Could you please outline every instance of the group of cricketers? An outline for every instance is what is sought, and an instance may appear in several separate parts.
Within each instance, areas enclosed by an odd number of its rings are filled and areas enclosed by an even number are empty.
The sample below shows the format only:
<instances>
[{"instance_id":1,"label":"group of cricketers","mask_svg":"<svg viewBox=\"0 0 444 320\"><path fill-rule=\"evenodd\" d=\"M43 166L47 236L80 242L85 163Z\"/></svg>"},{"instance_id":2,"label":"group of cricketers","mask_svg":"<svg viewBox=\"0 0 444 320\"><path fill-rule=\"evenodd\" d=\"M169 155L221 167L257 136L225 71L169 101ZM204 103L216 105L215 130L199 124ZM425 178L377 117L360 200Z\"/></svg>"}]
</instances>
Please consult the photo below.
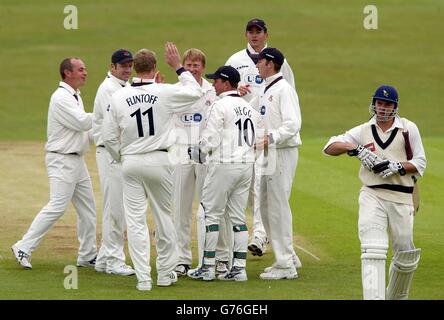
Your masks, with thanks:
<instances>
[{"instance_id":1,"label":"group of cricketers","mask_svg":"<svg viewBox=\"0 0 444 320\"><path fill-rule=\"evenodd\" d=\"M301 113L292 70L281 51L267 46L268 32L266 23L260 19L251 19L246 26L247 48L234 54L214 72L205 75L206 56L200 49L187 49L181 57L174 43L165 43L165 62L177 73L179 82L166 84L157 69L157 55L149 49L141 49L135 55L122 48L112 53L110 71L97 90L93 113L85 113L79 89L86 82L87 70L81 59L73 57L64 59L60 66L61 83L51 98L48 113L48 138L46 146L46 162L50 186L50 200L35 218L24 237L12 246L13 255L22 267L31 270L31 255L44 236L72 202L77 212L79 246L77 265L116 275L137 275L137 290L152 290L150 239L146 213L150 206L155 226L157 286L171 286L181 276L202 280L247 281L247 251L261 257L271 245L275 260L259 275L262 280L296 279L302 265L293 247L292 213L289 201L299 156ZM324 148L324 153L330 155L348 154L361 160L360 178L363 184L359 199L359 235L362 251L362 282L364 299L407 299L413 274L419 264L420 250L413 245L413 196L417 188L416 181L425 172L426 160L418 128L413 122L398 116L398 94L395 88L383 85L374 92L370 108L371 120L331 139ZM83 156L92 140L94 141L103 203L102 212L102 236L100 250L96 249L96 213L91 181ZM198 265L192 269L191 228L195 197ZM386 290L385 265L390 235L394 252ZM133 267L127 264L124 252L125 231L128 239L128 247ZM252 231L247 230L246 208L252 213Z\"/></svg>"}]
</instances>

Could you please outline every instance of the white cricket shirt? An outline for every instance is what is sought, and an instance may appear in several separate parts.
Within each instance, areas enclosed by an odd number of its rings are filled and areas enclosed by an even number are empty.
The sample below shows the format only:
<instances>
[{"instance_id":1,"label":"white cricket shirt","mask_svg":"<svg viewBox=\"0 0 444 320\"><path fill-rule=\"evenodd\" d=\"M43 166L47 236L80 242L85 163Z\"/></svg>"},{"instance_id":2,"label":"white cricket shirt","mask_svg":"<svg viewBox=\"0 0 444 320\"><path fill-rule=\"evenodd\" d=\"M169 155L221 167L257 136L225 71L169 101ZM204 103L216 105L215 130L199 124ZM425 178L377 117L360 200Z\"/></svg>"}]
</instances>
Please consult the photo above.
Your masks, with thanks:
<instances>
[{"instance_id":1,"label":"white cricket shirt","mask_svg":"<svg viewBox=\"0 0 444 320\"><path fill-rule=\"evenodd\" d=\"M204 94L201 98L194 103L193 106L184 112L179 112L173 115L176 139L176 143L183 145L196 145L199 143L200 135L203 129L208 110L212 104L217 98L214 88L207 80L202 78L202 85L201 87ZM180 82L176 85L181 85Z\"/></svg>"},{"instance_id":2,"label":"white cricket shirt","mask_svg":"<svg viewBox=\"0 0 444 320\"><path fill-rule=\"evenodd\" d=\"M176 141L172 132L174 125L172 116L174 112L183 112L190 108L203 94L202 89L190 72L183 72L179 77L180 85L167 84L151 82L140 86L134 86L137 81L133 81L133 85L121 89L114 93L111 100L111 105L107 115L104 120L102 134L105 146L115 160L120 160L120 156L146 153L169 148Z\"/></svg>"},{"instance_id":3,"label":"white cricket shirt","mask_svg":"<svg viewBox=\"0 0 444 320\"><path fill-rule=\"evenodd\" d=\"M82 100L79 91L74 90L71 86L62 81L59 84L59 88L55 90L50 99L48 114L46 151L66 154L73 153L83 154L88 150L89 146L88 130L92 128L92 114L85 112Z\"/></svg>"},{"instance_id":4,"label":"white cricket shirt","mask_svg":"<svg viewBox=\"0 0 444 320\"><path fill-rule=\"evenodd\" d=\"M264 124L266 132L272 135L276 148L296 147L302 144L300 136L301 124L301 114L298 96L295 90L283 77L282 73L280 72L265 80L264 92L257 98L252 101L252 105L258 110L264 119Z\"/></svg>"},{"instance_id":5,"label":"white cricket shirt","mask_svg":"<svg viewBox=\"0 0 444 320\"><path fill-rule=\"evenodd\" d=\"M102 131L102 127L104 116L107 112L111 100L111 96L118 90L129 84L125 81L121 80L111 74L111 72L108 72L107 76L104 80L100 85L96 94L95 100L94 102L92 132L96 146L103 145Z\"/></svg>"},{"instance_id":6,"label":"white cricket shirt","mask_svg":"<svg viewBox=\"0 0 444 320\"><path fill-rule=\"evenodd\" d=\"M208 162L219 163L251 163L255 161L255 156L253 147L256 140L256 136L260 130L260 115L252 106L238 95L236 91L228 91L219 95L220 99L214 102L209 111L206 124L200 142L200 148L203 152L208 154Z\"/></svg>"},{"instance_id":7,"label":"white cricket shirt","mask_svg":"<svg viewBox=\"0 0 444 320\"><path fill-rule=\"evenodd\" d=\"M244 49L232 55L227 61L224 65L229 65L235 68L240 74L240 84L246 85L248 84L251 91L252 92L242 97L247 101L251 101L255 96L259 96L263 91L265 87L265 82L260 76L255 64L248 54L247 50L252 54L258 54L258 52L255 52L249 43L247 43L247 49ZM294 76L291 68L288 63L286 59L285 59L283 64L281 70L283 76L291 86L295 88ZM268 47L266 44L264 48Z\"/></svg>"}]
</instances>

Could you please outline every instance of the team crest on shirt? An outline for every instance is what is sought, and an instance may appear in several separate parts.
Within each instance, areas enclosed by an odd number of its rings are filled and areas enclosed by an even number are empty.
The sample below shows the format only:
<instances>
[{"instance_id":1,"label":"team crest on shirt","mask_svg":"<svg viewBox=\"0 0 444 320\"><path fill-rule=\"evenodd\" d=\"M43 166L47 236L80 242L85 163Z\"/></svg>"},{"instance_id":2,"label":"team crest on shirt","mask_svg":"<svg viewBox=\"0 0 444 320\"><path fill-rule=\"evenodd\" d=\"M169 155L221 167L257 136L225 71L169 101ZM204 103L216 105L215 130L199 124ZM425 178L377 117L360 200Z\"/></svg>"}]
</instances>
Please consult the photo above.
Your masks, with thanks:
<instances>
[{"instance_id":1,"label":"team crest on shirt","mask_svg":"<svg viewBox=\"0 0 444 320\"><path fill-rule=\"evenodd\" d=\"M205 103L206 106L211 106L212 103L211 100L207 100Z\"/></svg>"},{"instance_id":2,"label":"team crest on shirt","mask_svg":"<svg viewBox=\"0 0 444 320\"><path fill-rule=\"evenodd\" d=\"M264 107L263 105L260 110L260 113L261 115L265 115L266 109L265 105Z\"/></svg>"},{"instance_id":3,"label":"team crest on shirt","mask_svg":"<svg viewBox=\"0 0 444 320\"><path fill-rule=\"evenodd\" d=\"M273 101L273 97L271 94L270 97L268 99L271 103Z\"/></svg>"},{"instance_id":4,"label":"team crest on shirt","mask_svg":"<svg viewBox=\"0 0 444 320\"><path fill-rule=\"evenodd\" d=\"M369 149L373 152L377 150L376 149L374 143L369 143L365 145L364 146L364 147Z\"/></svg>"},{"instance_id":5,"label":"team crest on shirt","mask_svg":"<svg viewBox=\"0 0 444 320\"><path fill-rule=\"evenodd\" d=\"M198 113L193 113L195 114L183 114L181 118L182 122L185 123L196 123L201 122L203 117L202 114Z\"/></svg>"}]
</instances>

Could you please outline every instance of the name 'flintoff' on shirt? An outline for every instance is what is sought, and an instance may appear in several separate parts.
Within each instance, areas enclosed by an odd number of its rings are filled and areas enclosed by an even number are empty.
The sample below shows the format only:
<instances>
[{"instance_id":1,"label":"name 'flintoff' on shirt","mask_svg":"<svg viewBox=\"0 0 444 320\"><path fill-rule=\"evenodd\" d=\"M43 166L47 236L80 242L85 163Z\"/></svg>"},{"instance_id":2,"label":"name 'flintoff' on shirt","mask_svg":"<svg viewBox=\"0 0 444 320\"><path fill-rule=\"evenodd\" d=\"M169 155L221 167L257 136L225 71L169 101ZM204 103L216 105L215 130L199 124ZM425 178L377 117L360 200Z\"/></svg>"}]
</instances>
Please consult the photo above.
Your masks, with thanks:
<instances>
[{"instance_id":1,"label":"name 'flintoff' on shirt","mask_svg":"<svg viewBox=\"0 0 444 320\"><path fill-rule=\"evenodd\" d=\"M128 106L131 106L138 103L148 103L153 104L157 101L158 97L158 96L146 94L139 94L126 99Z\"/></svg>"}]
</instances>

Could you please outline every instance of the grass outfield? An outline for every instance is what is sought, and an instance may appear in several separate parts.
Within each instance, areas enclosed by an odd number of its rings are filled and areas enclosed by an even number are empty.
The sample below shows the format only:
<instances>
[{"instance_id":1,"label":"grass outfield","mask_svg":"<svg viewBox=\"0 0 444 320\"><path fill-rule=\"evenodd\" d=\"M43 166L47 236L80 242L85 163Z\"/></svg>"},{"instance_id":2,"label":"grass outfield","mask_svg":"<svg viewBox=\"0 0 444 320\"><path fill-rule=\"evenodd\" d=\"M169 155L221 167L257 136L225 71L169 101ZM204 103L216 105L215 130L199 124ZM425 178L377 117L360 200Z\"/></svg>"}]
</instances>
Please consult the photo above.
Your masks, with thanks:
<instances>
[{"instance_id":1,"label":"grass outfield","mask_svg":"<svg viewBox=\"0 0 444 320\"><path fill-rule=\"evenodd\" d=\"M442 39L444 3L440 0L378 0L371 2L378 7L379 30L365 30L363 7L369 3L363 0L301 1L284 0L263 2L249 0L239 1L177 0L124 2L115 0L75 1L79 14L79 29L68 31L63 28L63 3L55 0L2 0L0 6L0 55L3 76L0 80L0 232L0 299L361 299L359 244L357 233L358 164L355 159L326 157L320 152L328 137L368 120L367 107L374 89L382 83L394 85L400 93L400 114L417 123L423 137L428 163L425 177L421 181L421 211L415 221L415 245L423 249L420 266L415 276L411 293L412 299L444 299L444 283L442 246L444 242L443 193L444 98L443 94L444 46ZM233 53L245 47L244 30L246 21L254 17L262 17L269 25L269 44L283 51L294 71L301 104L303 123L300 157L291 202L294 213L295 245L303 264L299 279L275 282L260 281L257 275L273 261L270 252L262 258L248 257L248 283L203 283L187 279L170 288L155 288L147 294L135 291L136 277L127 278L98 274L91 270L79 269L79 290L65 290L63 268L69 264L75 264L77 247L75 214L71 207L45 238L33 256L33 271L21 270L10 253L10 246L26 231L35 215L48 200L48 187L43 150L49 97L59 82L58 65L65 56L80 56L86 64L89 72L87 84L81 88L86 110L92 112L96 89L106 74L111 52L122 47L135 51L145 46L157 52L159 68L171 83L177 79L163 61L163 45L166 40L176 42L181 51L191 47L201 48L207 55L207 71L212 72ZM93 179L99 216L101 201L93 148L87 155L88 166Z\"/></svg>"},{"instance_id":2,"label":"grass outfield","mask_svg":"<svg viewBox=\"0 0 444 320\"><path fill-rule=\"evenodd\" d=\"M9 248L26 231L35 215L47 201L48 185L44 164L43 142L0 143L0 166L3 170L1 187L2 229L0 236L0 299L271 299L361 299L360 272L360 249L357 234L357 195L360 186L357 177L358 163L355 159L323 157L319 152L325 141L318 139L305 139L291 200L294 217L295 246L303 264L299 279L273 282L260 280L258 276L262 269L272 263L272 254L268 253L261 258L249 255L247 260L249 281L245 283L228 283L217 281L209 283L181 278L177 284L169 288L154 287L148 294L135 291L136 277L123 277L100 274L90 269L79 268L79 290L64 290L63 280L67 275L63 273L65 266L75 264L78 245L76 237L76 214L71 208L47 235L33 255L33 271L23 270L15 261ZM442 287L444 279L441 269L443 263L442 246L444 239L440 205L443 194L439 187L443 185L443 169L438 167L438 159L442 158L443 152L438 146L444 144L444 139L425 139L432 174L427 175L421 182L422 208L415 221L415 244L423 249L421 264L416 274L411 294L411 299L444 299ZM87 158L96 193L97 207L101 204L94 152L89 152ZM155 278L155 262L152 273Z\"/></svg>"}]
</instances>

